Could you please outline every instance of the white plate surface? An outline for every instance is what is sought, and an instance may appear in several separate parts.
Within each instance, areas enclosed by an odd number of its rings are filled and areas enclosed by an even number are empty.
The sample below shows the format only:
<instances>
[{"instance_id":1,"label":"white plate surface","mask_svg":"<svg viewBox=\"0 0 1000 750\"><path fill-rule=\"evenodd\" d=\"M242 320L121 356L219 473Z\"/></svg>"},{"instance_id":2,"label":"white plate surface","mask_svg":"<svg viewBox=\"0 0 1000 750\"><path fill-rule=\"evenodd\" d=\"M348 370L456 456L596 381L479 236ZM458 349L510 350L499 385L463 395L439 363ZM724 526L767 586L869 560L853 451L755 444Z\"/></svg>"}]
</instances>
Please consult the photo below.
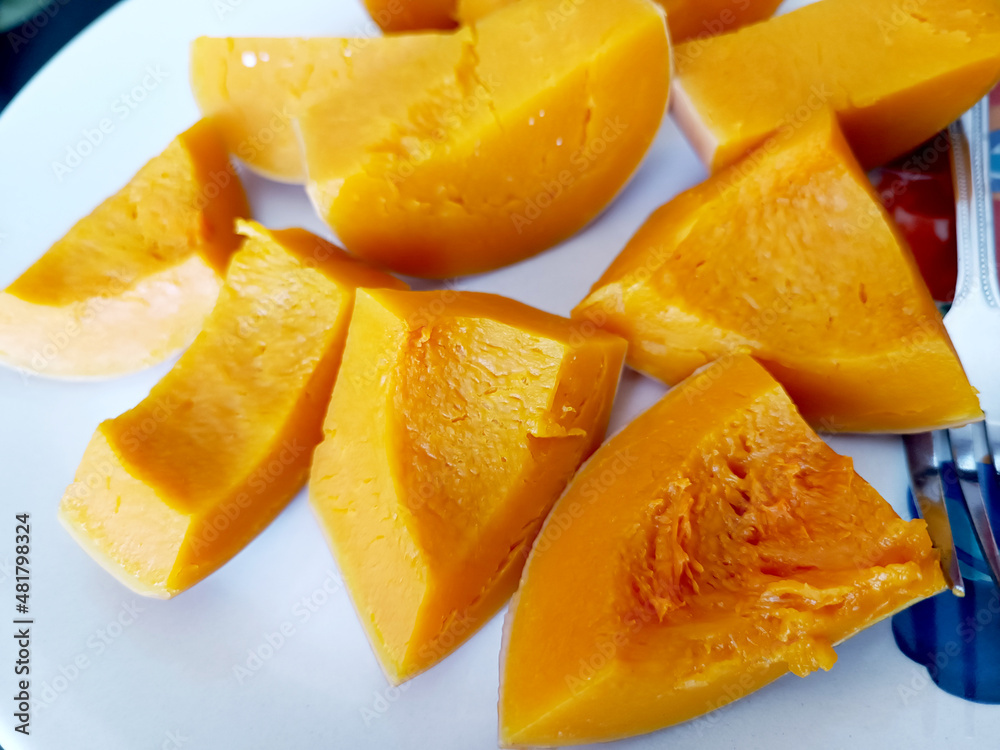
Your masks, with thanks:
<instances>
[{"instance_id":1,"label":"white plate surface","mask_svg":"<svg viewBox=\"0 0 1000 750\"><path fill-rule=\"evenodd\" d=\"M13 557L15 513L29 512L32 520L32 736L13 732L14 640L0 634L0 745L9 750L97 750L273 748L495 748L500 614L452 656L398 691L388 688L342 587L329 552L302 493L276 522L225 567L174 601L136 598L91 561L56 522L56 506L97 423L136 404L171 366L169 362L137 375L101 383L59 383L0 369L0 621L11 623L14 602ZM199 116L188 87L188 43L198 35L372 35L376 30L354 0L127 0L100 19L51 62L0 116L0 289L11 281L79 218L127 181L136 169ZM615 745L625 748L936 748L994 748L1000 735L1000 708L965 703L940 691L895 647L888 623L881 623L840 647L836 668L804 680L790 676L701 720ZM501 293L555 313L567 314L652 210L706 175L672 122L667 120L642 168L620 198L582 234L542 256L494 273L460 281L459 288ZM905 499L905 466L896 438L832 438L833 448L854 456L858 470L900 511ZM268 226L299 225L328 236L300 189L248 177L247 186L256 217ZM627 372L610 427L619 428L664 392L654 381ZM111 131L67 172L54 166L106 117Z\"/></svg>"}]
</instances>

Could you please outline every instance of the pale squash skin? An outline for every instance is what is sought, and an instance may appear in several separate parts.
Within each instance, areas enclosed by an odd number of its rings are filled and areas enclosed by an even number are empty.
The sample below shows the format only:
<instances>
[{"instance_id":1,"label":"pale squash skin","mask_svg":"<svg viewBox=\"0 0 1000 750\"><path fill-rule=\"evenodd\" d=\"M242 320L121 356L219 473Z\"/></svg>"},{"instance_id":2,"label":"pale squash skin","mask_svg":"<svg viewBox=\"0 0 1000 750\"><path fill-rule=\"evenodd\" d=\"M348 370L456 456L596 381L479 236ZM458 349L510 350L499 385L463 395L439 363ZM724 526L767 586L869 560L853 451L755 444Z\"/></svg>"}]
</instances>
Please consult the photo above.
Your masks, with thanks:
<instances>
[{"instance_id":1,"label":"pale squash skin","mask_svg":"<svg viewBox=\"0 0 1000 750\"><path fill-rule=\"evenodd\" d=\"M1000 5L994 0L972 0L957 5L949 0L924 0L909 10L894 0L825 0L726 35L690 41L675 47L676 73L672 104L674 117L711 171L723 169L780 130L797 127L823 106L835 110L852 149L865 169L880 165L909 151L947 126L1000 82Z\"/></svg>"},{"instance_id":2,"label":"pale squash skin","mask_svg":"<svg viewBox=\"0 0 1000 750\"><path fill-rule=\"evenodd\" d=\"M177 353L194 339L216 301L228 261L241 242L233 227L234 219L250 215L245 194L217 130L204 120L178 136L165 150L142 167L127 185L82 219L0 295L0 362L33 376L76 378L117 376L149 367Z\"/></svg>"},{"instance_id":3,"label":"pale squash skin","mask_svg":"<svg viewBox=\"0 0 1000 750\"><path fill-rule=\"evenodd\" d=\"M850 459L837 455L809 429L780 385L749 356L728 356L680 384L601 447L579 472L552 511L535 543L504 624L498 730L503 747L560 746L621 739L686 721L745 696L789 671L802 676L836 662L833 646L873 623L946 587L924 521L904 521L854 470Z\"/></svg>"},{"instance_id":4,"label":"pale squash skin","mask_svg":"<svg viewBox=\"0 0 1000 750\"><path fill-rule=\"evenodd\" d=\"M195 342L139 406L99 425L62 500L58 517L86 551L128 587L143 595L169 599L195 584L234 556L282 510L305 482L313 449L320 439L322 418L338 369L356 289L360 286L406 287L401 281L363 265L316 236L299 229L269 231L253 222L240 222L239 229L247 242L233 257L220 299Z\"/></svg>"},{"instance_id":5,"label":"pale squash skin","mask_svg":"<svg viewBox=\"0 0 1000 750\"><path fill-rule=\"evenodd\" d=\"M831 115L819 111L805 124L662 206L652 215L573 312L575 319L587 320L630 341L628 364L671 385L713 360L740 351L752 352L786 388L809 423L826 432L917 432L965 423L981 418L981 409L910 251L858 165Z\"/></svg>"},{"instance_id":6,"label":"pale squash skin","mask_svg":"<svg viewBox=\"0 0 1000 750\"><path fill-rule=\"evenodd\" d=\"M623 340L495 295L451 291L417 292L359 291L341 370L324 426L325 438L315 452L309 497L386 678L397 685L437 663L475 633L505 602L516 586L527 552L548 511L580 463L601 443L607 424L626 348Z\"/></svg>"}]
</instances>

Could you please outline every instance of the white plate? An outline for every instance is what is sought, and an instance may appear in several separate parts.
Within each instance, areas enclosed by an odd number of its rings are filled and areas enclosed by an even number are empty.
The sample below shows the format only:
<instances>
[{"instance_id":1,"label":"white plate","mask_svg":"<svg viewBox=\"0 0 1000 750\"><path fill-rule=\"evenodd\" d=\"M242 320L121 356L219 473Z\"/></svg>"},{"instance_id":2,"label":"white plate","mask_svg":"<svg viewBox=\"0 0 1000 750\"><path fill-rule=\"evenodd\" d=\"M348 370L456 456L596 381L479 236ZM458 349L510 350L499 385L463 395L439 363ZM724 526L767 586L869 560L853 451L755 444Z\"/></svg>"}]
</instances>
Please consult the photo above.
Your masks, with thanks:
<instances>
[{"instance_id":1,"label":"white plate","mask_svg":"<svg viewBox=\"0 0 1000 750\"><path fill-rule=\"evenodd\" d=\"M0 634L0 744L8 750L96 750L272 748L495 748L500 614L453 655L397 692L388 688L342 587L327 595L322 588L336 568L302 493L265 533L222 569L174 601L136 598L91 561L56 522L56 508L96 424L136 404L171 366L169 362L140 374L103 383L58 383L0 369L0 620L11 623L14 604L13 558L15 513L31 513L32 567L31 737L13 732L14 639ZM54 241L199 116L187 85L188 44L197 35L372 35L375 28L353 0L127 0L90 27L44 69L0 116L0 289L11 281ZM963 702L929 684L925 672L898 652L886 622L842 645L835 669L803 679L791 676L699 721L620 744L630 748L866 748L995 746L1000 732L1000 709ZM461 281L459 287L500 293L566 315L653 209L706 174L669 120L636 178L620 198L581 235L540 257L494 273ZM858 470L901 511L906 470L896 438L832 439L833 447L855 457ZM299 225L326 234L300 189L249 178L246 183L257 219L270 226ZM662 386L632 373L626 375L612 421L616 429L662 394ZM110 134L60 180L53 166L105 117L114 124ZM293 629L277 647L267 645L283 627ZM241 681L234 672L249 662L255 669ZM314 613L301 603L312 596Z\"/></svg>"}]
</instances>

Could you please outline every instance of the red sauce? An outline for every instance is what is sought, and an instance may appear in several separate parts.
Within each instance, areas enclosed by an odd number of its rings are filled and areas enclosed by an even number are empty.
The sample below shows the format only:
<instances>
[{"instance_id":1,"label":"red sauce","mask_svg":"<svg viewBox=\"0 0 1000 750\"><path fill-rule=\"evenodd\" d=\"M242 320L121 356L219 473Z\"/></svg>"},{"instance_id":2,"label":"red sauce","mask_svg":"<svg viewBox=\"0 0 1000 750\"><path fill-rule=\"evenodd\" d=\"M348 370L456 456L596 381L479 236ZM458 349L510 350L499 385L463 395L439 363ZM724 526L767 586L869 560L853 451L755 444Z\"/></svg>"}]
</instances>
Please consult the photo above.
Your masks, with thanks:
<instances>
[{"instance_id":1,"label":"red sauce","mask_svg":"<svg viewBox=\"0 0 1000 750\"><path fill-rule=\"evenodd\" d=\"M871 177L884 205L901 230L912 250L921 272L935 300L939 302L953 302L957 276L957 248L955 234L955 202L947 137L942 133L886 166L873 170Z\"/></svg>"}]
</instances>

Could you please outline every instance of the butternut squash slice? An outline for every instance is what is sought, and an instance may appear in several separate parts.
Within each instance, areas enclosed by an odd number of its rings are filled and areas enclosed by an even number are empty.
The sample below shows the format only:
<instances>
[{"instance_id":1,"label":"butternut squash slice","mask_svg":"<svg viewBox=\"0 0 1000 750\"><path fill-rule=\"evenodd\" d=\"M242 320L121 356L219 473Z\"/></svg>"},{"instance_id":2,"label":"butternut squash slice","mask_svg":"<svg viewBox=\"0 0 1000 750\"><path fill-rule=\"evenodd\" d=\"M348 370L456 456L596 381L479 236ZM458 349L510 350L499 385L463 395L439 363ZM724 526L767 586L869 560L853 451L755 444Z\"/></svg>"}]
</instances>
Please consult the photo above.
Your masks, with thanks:
<instances>
[{"instance_id":1,"label":"butternut squash slice","mask_svg":"<svg viewBox=\"0 0 1000 750\"><path fill-rule=\"evenodd\" d=\"M472 24L501 8L519 0L365 0L365 4L376 23L386 32L396 32L429 29L452 29L459 23ZM711 36L770 17L780 4L780 0L656 0L666 11L671 38L674 43L697 37ZM552 14L553 21L570 14L581 0L569 0L561 5L560 14Z\"/></svg>"},{"instance_id":2,"label":"butternut squash slice","mask_svg":"<svg viewBox=\"0 0 1000 750\"><path fill-rule=\"evenodd\" d=\"M652 215L572 314L629 339L629 365L669 383L676 383L716 358L741 350L751 351L787 389L805 417L822 431L911 432L961 424L981 418L980 406L907 245L881 204L830 115L820 112L775 149L762 149L667 203Z\"/></svg>"},{"instance_id":3,"label":"butternut squash slice","mask_svg":"<svg viewBox=\"0 0 1000 750\"><path fill-rule=\"evenodd\" d=\"M357 262L332 245L300 229L270 231L253 222L240 222L239 231L248 239L233 258L219 302L194 344L136 408L99 425L60 506L59 519L87 552L128 587L141 594L168 599L197 583L231 558L272 521L298 491L306 478L312 451L321 438L322 419L337 374L357 286L404 286L401 282Z\"/></svg>"},{"instance_id":4,"label":"butternut squash slice","mask_svg":"<svg viewBox=\"0 0 1000 750\"><path fill-rule=\"evenodd\" d=\"M120 375L155 365L191 343L215 304L230 256L241 242L233 227L234 219L250 215L241 182L229 162L224 144L210 124L203 120L177 137L162 153L148 162L123 188L82 219L0 294L0 361L27 374L64 377L103 377Z\"/></svg>"},{"instance_id":5,"label":"butternut squash slice","mask_svg":"<svg viewBox=\"0 0 1000 750\"><path fill-rule=\"evenodd\" d=\"M561 0L539 0L507 6L474 25L437 38L448 47L462 41L457 65L437 57L419 57L400 69L385 68L371 77L355 74L350 84L317 94L317 104L306 109L299 122L309 180L306 186L317 210L349 250L371 262L405 274L435 279L484 272L527 258L570 237L601 211L627 182L651 144L664 114L670 78L669 46L662 9L649 0L587 2L560 12ZM404 85L423 67L433 71L422 85Z\"/></svg>"},{"instance_id":6,"label":"butternut squash slice","mask_svg":"<svg viewBox=\"0 0 1000 750\"><path fill-rule=\"evenodd\" d=\"M923 521L905 521L853 470L851 459L837 455L807 427L778 383L751 358L739 355L715 364L684 382L601 447L578 474L554 508L535 543L507 615L501 656L500 737L503 746L552 746L611 740L648 732L691 719L739 698L790 672L800 676L834 665L834 646L865 627L945 588L944 580Z\"/></svg>"},{"instance_id":7,"label":"butternut squash slice","mask_svg":"<svg viewBox=\"0 0 1000 750\"><path fill-rule=\"evenodd\" d=\"M447 33L428 33L370 39L199 39L192 49L192 74L195 93L203 112L219 123L230 149L255 169L280 180L303 181L318 212L350 251L373 263L409 275L437 278L488 271L527 258L573 235L602 210L631 177L649 147L665 114L670 78L669 44L662 9L650 0L583 3L568 13L559 0L539 0L505 7L474 26Z\"/></svg>"},{"instance_id":8,"label":"butternut squash slice","mask_svg":"<svg viewBox=\"0 0 1000 750\"><path fill-rule=\"evenodd\" d=\"M912 3L895 0L823 0L755 25L706 40L692 40L675 48L676 75L672 97L673 115L707 166L715 171L730 164L766 140L782 139L824 106L835 110L854 152L866 169L900 156L943 129L988 92L1000 79L1000 4L995 0L920 0Z\"/></svg>"},{"instance_id":9,"label":"butternut squash slice","mask_svg":"<svg viewBox=\"0 0 1000 750\"><path fill-rule=\"evenodd\" d=\"M622 340L495 295L450 291L419 292L359 291L342 365L311 472L310 497L378 660L392 683L399 683L434 665L467 639L500 608L515 588L528 549L550 508L577 467L603 440L626 348Z\"/></svg>"}]
</instances>

